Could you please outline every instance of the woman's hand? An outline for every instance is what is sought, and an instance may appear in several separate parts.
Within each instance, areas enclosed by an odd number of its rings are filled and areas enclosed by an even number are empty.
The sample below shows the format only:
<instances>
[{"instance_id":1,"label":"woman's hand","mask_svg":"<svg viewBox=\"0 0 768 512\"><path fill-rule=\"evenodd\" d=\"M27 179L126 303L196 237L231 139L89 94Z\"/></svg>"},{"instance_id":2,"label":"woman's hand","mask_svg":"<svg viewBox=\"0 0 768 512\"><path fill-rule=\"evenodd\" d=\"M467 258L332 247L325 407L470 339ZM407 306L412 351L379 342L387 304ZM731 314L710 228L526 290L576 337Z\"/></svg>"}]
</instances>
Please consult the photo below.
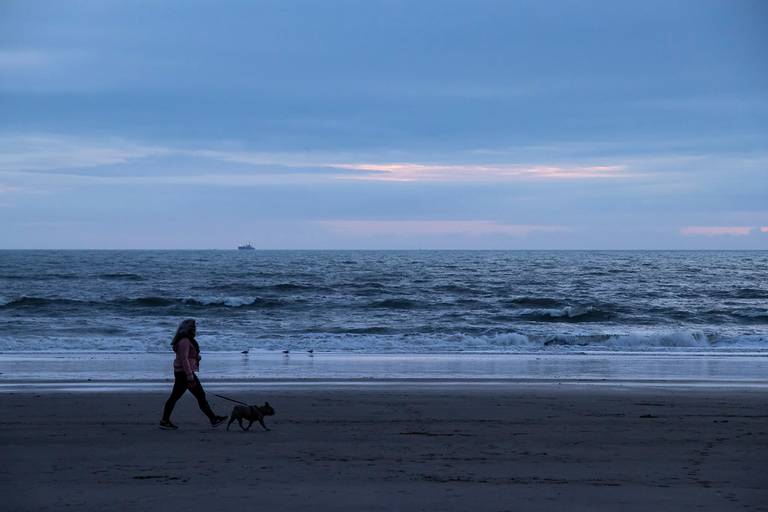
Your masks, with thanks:
<instances>
[{"instance_id":1,"label":"woman's hand","mask_svg":"<svg viewBox=\"0 0 768 512\"><path fill-rule=\"evenodd\" d=\"M196 380L192 379L194 380L188 380L187 385L187 386L189 389L193 389L196 385Z\"/></svg>"}]
</instances>

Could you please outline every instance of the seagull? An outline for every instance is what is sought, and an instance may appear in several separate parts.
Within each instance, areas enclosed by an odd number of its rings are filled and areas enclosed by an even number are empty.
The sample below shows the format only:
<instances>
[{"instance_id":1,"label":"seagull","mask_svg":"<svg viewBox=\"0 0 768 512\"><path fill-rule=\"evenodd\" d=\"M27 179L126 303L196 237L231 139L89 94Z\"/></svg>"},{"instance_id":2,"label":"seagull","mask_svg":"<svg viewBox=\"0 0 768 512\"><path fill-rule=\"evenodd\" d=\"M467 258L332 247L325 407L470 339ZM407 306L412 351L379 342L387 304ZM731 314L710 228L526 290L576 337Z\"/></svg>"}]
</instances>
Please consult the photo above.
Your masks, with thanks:
<instances>
[{"instance_id":1,"label":"seagull","mask_svg":"<svg viewBox=\"0 0 768 512\"><path fill-rule=\"evenodd\" d=\"M241 354L247 355L249 352L249 350L245 350L241 351Z\"/></svg>"},{"instance_id":2,"label":"seagull","mask_svg":"<svg viewBox=\"0 0 768 512\"><path fill-rule=\"evenodd\" d=\"M289 354L290 352L290 350L286 350L288 349L284 350L281 352L284 354Z\"/></svg>"},{"instance_id":3,"label":"seagull","mask_svg":"<svg viewBox=\"0 0 768 512\"><path fill-rule=\"evenodd\" d=\"M314 350L312 349L310 349L306 351L310 354L313 354L314 352Z\"/></svg>"}]
</instances>

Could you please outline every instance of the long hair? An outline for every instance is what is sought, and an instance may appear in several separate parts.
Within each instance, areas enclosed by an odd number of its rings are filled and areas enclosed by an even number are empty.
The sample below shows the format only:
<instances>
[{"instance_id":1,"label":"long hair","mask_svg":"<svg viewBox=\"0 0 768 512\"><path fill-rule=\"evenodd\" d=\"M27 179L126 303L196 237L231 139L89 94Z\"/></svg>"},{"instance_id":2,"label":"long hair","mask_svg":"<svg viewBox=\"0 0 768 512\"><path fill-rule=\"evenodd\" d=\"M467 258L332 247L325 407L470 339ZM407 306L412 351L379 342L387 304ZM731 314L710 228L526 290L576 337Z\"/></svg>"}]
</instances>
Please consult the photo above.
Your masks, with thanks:
<instances>
[{"instance_id":1,"label":"long hair","mask_svg":"<svg viewBox=\"0 0 768 512\"><path fill-rule=\"evenodd\" d=\"M197 352L200 353L199 345L195 338L196 330L196 324L194 319L184 319L179 325L171 343L173 351L177 351L178 344L181 339L185 338L189 339Z\"/></svg>"}]
</instances>

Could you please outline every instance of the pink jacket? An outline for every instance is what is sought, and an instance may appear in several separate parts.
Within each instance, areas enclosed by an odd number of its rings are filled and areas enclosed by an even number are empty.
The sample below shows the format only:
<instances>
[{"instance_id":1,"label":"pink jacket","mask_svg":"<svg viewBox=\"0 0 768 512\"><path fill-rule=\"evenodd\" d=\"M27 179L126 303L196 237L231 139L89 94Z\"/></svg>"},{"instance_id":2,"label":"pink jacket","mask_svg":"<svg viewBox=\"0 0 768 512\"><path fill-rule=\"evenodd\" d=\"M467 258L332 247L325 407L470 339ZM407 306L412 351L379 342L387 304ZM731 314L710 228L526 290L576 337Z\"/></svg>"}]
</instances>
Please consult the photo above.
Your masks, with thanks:
<instances>
[{"instance_id":1,"label":"pink jacket","mask_svg":"<svg viewBox=\"0 0 768 512\"><path fill-rule=\"evenodd\" d=\"M192 344L187 338L183 338L178 342L175 359L173 364L174 372L178 372L183 371L189 381L194 380L194 372L199 370L199 364L200 356Z\"/></svg>"}]
</instances>

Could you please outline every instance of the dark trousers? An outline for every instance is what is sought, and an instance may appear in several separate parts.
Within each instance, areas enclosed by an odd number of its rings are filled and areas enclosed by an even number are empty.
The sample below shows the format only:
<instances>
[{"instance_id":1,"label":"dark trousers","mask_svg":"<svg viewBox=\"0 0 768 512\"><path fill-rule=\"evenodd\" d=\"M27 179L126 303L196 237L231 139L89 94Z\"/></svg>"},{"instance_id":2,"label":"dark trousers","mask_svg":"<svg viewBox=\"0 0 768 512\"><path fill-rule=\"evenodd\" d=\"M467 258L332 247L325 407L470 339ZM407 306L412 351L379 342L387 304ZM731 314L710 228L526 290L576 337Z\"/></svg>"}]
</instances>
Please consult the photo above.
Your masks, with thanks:
<instances>
[{"instance_id":1,"label":"dark trousers","mask_svg":"<svg viewBox=\"0 0 768 512\"><path fill-rule=\"evenodd\" d=\"M212 421L216 417L206 399L205 391L196 375L194 377L196 385L192 388L188 388L188 382L184 372L174 372L175 379L173 388L164 408L162 420L170 420L170 416L176 403L185 391L189 390L195 397L202 412Z\"/></svg>"}]
</instances>

